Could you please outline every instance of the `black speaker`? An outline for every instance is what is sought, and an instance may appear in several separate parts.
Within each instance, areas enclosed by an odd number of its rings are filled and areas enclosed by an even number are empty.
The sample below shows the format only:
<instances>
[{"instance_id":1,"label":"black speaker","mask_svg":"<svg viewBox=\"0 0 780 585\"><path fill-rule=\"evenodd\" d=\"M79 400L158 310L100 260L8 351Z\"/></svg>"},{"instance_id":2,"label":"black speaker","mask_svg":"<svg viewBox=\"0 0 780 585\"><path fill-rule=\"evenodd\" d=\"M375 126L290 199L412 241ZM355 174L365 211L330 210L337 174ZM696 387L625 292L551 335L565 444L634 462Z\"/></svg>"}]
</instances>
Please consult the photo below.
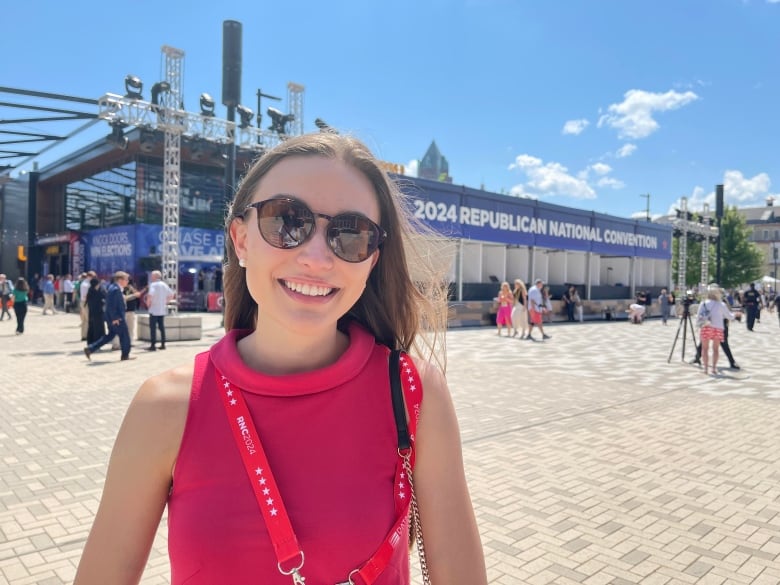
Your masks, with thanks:
<instances>
[{"instance_id":1,"label":"black speaker","mask_svg":"<svg viewBox=\"0 0 780 585\"><path fill-rule=\"evenodd\" d=\"M716 218L720 219L723 217L724 209L724 185L720 184L716 186Z\"/></svg>"},{"instance_id":2,"label":"black speaker","mask_svg":"<svg viewBox=\"0 0 780 585\"><path fill-rule=\"evenodd\" d=\"M242 26L240 22L226 19L223 23L223 69L222 92L222 104L228 107L235 107L240 103L241 93L242 49Z\"/></svg>"}]
</instances>

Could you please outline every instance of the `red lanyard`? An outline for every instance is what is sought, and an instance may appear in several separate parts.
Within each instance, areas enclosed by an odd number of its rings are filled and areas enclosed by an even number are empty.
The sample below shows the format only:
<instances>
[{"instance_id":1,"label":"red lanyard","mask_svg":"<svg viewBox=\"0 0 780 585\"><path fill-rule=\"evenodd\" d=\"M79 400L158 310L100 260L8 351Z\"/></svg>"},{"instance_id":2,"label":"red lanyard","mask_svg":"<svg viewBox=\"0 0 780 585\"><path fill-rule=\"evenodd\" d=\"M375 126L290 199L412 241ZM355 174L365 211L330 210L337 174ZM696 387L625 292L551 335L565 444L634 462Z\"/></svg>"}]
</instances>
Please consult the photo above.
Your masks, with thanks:
<instances>
[{"instance_id":1,"label":"red lanyard","mask_svg":"<svg viewBox=\"0 0 780 585\"><path fill-rule=\"evenodd\" d=\"M214 367L219 391L233 435L269 533L278 562L278 570L284 575L289 575L295 585L304 585L304 578L301 573L305 558L294 532L247 405L240 390ZM365 585L371 585L388 565L395 549L408 529L408 523L410 499L409 486L404 468L404 460L408 457L411 469L414 464L414 442L416 426L420 411L422 385L415 367L409 357L401 356L402 385L407 408L410 413L409 428L412 447L404 452L399 451L394 488L395 511L398 517L391 530L374 554L358 569L351 571L345 584L355 584L354 577L359 576Z\"/></svg>"}]
</instances>

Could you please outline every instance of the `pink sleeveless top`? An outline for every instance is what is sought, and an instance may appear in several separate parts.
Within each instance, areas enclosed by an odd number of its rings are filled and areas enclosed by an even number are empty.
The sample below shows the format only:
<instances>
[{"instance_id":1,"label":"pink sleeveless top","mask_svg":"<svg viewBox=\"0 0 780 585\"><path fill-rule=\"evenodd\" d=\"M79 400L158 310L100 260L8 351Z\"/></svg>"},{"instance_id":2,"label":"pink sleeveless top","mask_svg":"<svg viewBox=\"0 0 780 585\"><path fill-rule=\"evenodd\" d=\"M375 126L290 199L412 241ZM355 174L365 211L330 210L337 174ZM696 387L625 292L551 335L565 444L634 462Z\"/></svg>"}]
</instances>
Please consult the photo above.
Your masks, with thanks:
<instances>
[{"instance_id":1,"label":"pink sleeveless top","mask_svg":"<svg viewBox=\"0 0 780 585\"><path fill-rule=\"evenodd\" d=\"M332 585L346 581L351 570L358 568L375 552L395 522L393 487L397 458L397 437L390 394L387 348L378 344L366 330L354 323L349 328L350 346L337 362L318 371L282 376L269 376L246 367L237 351L237 342L250 331L231 331L210 349L211 359L198 388L193 384L188 413L168 504L169 552L173 585L291 584L291 578L280 574L267 530L229 426L216 386L215 367L243 392L305 558L302 574L310 585ZM389 565L375 584L409 584L408 541L397 545Z\"/></svg>"}]
</instances>

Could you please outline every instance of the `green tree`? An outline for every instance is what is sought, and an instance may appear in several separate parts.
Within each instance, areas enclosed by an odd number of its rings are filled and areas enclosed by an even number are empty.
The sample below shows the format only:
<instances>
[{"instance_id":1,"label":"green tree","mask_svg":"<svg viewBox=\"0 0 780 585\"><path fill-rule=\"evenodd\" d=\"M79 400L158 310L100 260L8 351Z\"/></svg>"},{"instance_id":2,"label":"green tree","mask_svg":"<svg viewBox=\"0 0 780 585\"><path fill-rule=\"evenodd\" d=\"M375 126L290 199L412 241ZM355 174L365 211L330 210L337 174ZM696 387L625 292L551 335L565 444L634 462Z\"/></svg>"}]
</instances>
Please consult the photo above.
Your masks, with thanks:
<instances>
[{"instance_id":1,"label":"green tree","mask_svg":"<svg viewBox=\"0 0 780 585\"><path fill-rule=\"evenodd\" d=\"M720 235L721 239L721 286L728 288L757 280L762 276L763 256L760 250L749 238L751 231L747 226L745 218L739 214L736 207L726 207L721 223ZM715 275L715 269L710 272Z\"/></svg>"},{"instance_id":2,"label":"green tree","mask_svg":"<svg viewBox=\"0 0 780 585\"><path fill-rule=\"evenodd\" d=\"M763 264L763 255L755 244L749 241L750 230L747 226L745 219L739 214L736 207L726 207L721 223L721 280L720 285L728 289L760 278ZM690 235L687 242L686 281L683 286L688 287L701 282L701 258L703 241ZM707 281L714 282L717 276L717 245L711 242L709 252L708 275ZM676 283L679 267L679 237L674 237L672 244L672 257L673 277ZM694 221L698 219L695 215Z\"/></svg>"}]
</instances>

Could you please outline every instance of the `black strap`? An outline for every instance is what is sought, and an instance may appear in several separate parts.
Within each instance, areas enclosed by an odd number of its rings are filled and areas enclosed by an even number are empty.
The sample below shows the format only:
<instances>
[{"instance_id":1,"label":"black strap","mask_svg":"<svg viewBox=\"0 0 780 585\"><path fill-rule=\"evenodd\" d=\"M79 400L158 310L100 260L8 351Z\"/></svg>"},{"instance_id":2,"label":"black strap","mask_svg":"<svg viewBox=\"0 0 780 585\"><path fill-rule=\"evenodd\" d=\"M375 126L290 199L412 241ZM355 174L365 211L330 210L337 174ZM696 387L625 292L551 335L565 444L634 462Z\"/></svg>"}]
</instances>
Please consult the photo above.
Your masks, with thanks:
<instances>
[{"instance_id":1,"label":"black strap","mask_svg":"<svg viewBox=\"0 0 780 585\"><path fill-rule=\"evenodd\" d=\"M390 352L389 365L389 372L392 402L398 437L398 446L399 450L404 450L409 449L411 445L409 435L401 383L399 363L401 350L394 350Z\"/></svg>"}]
</instances>

